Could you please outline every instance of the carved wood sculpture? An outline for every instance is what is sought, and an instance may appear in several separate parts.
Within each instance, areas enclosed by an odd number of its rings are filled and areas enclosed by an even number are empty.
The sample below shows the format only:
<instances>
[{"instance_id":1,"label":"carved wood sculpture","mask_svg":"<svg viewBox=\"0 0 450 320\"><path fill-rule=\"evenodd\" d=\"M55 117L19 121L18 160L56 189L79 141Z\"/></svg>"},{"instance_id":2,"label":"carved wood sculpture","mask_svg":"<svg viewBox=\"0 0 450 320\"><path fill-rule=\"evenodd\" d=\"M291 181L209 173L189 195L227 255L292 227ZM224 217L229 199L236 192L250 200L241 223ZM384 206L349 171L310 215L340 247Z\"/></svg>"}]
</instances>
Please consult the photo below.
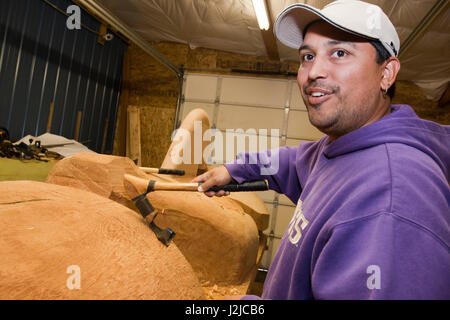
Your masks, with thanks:
<instances>
[{"instance_id":1,"label":"carved wood sculpture","mask_svg":"<svg viewBox=\"0 0 450 320\"><path fill-rule=\"evenodd\" d=\"M173 241L191 264L205 291L207 298L218 299L228 295L245 294L256 272L257 260L261 258L262 250L265 246L265 239L261 231L267 228L269 215L263 201L253 193L242 193L235 197L210 198L201 193L177 191L156 191L146 195L151 203L159 213L153 221L161 228L169 228L175 231L176 235ZM129 174L142 178L170 182L188 182L200 171L208 169L206 164L174 164L169 154L174 150L181 150L179 143L189 143L193 151L193 143L175 138L161 167L185 170L186 176L178 176L155 174L146 174L135 165L130 159L121 157L83 153L61 160L48 175L47 182L89 190L103 196L114 200L134 210L138 211L131 199L136 194L128 194L124 187L123 176ZM198 109L192 111L180 126L192 134L194 121L202 121L203 132L210 127L205 111Z\"/></svg>"},{"instance_id":2,"label":"carved wood sculpture","mask_svg":"<svg viewBox=\"0 0 450 320\"><path fill-rule=\"evenodd\" d=\"M255 222L243 209L238 203L228 197L218 198L210 198L201 193L177 191L156 191L146 195L154 207L159 213L153 221L161 228L170 228L177 233L173 241L192 266L203 287L208 298L220 298L226 295L245 294L256 267L256 262L258 246L258 232ZM147 179L176 182L174 177L155 174L144 174L129 158L87 153L78 154L60 161L53 168L47 178L47 182L88 190L116 201L134 210L138 211L131 199L136 194L128 195L124 187L123 178L124 174L130 174Z\"/></svg>"},{"instance_id":3,"label":"carved wood sculpture","mask_svg":"<svg viewBox=\"0 0 450 320\"><path fill-rule=\"evenodd\" d=\"M104 197L78 189L33 181L9 181L0 183L0 299L204 299L205 295L192 268L175 244L171 244L168 248L159 242L137 213Z\"/></svg>"},{"instance_id":4,"label":"carved wood sculpture","mask_svg":"<svg viewBox=\"0 0 450 320\"><path fill-rule=\"evenodd\" d=\"M187 182L197 175L207 170L213 168L206 164L203 158L199 159L194 156L195 152L194 147L202 139L195 135L194 129L197 124L197 129L201 126L203 135L211 127L207 113L201 109L194 109L187 115L180 126L181 130L177 132L161 166L162 168L184 170L187 174L183 177L175 177L175 180L181 182ZM247 192L245 193L231 193L229 197L240 204L247 214L251 215L257 225L259 231L264 231L268 226L270 217L264 202L255 193ZM189 150L191 155L187 157L191 164L181 163L174 163L174 158L173 153L178 154L179 150ZM201 151L202 155L209 143L208 141L202 141ZM183 132L188 132L189 140L183 136ZM179 155L183 155L181 151Z\"/></svg>"},{"instance_id":5,"label":"carved wood sculpture","mask_svg":"<svg viewBox=\"0 0 450 320\"><path fill-rule=\"evenodd\" d=\"M205 171L208 169L203 157L203 151L210 142L203 140L203 135L210 127L210 122L207 113L201 109L194 109L185 117L175 135L161 166L163 168L184 170L187 178L196 176L200 172ZM180 163L174 163L175 160ZM186 150L186 154L182 153Z\"/></svg>"},{"instance_id":6,"label":"carved wood sculpture","mask_svg":"<svg viewBox=\"0 0 450 320\"><path fill-rule=\"evenodd\" d=\"M195 152L194 146L199 144L200 137L195 135L194 129L197 125L197 130L201 127L203 135L210 127L210 122L207 113L201 109L193 109L184 119L180 126L181 130L177 132L161 166L162 168L184 170L187 174L183 177L175 177L176 181L183 182L189 182L195 176L212 168L206 164L203 158L199 159L194 156ZM252 217L256 224L258 229L259 239L259 246L256 265L261 260L263 252L266 248L267 236L262 232L268 228L270 217L268 210L261 198L254 193L249 192L243 193L231 193L228 198L233 200L239 204L244 210L248 214ZM174 163L174 155L183 155L182 153L178 154L180 150L190 150L190 155L186 157L190 164L182 163ZM209 142L207 141L202 141L202 155ZM188 140L183 134L187 132Z\"/></svg>"}]
</instances>

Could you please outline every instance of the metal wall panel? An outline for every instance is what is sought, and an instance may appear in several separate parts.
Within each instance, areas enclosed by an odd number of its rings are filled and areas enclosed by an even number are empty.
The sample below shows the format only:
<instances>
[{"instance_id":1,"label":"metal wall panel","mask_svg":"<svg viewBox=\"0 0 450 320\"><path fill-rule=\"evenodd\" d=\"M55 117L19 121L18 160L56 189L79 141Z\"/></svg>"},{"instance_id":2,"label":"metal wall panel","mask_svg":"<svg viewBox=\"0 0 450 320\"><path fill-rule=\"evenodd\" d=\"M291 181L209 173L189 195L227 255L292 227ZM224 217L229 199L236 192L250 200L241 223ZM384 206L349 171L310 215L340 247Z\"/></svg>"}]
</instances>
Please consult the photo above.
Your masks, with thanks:
<instances>
[{"instance_id":1,"label":"metal wall panel","mask_svg":"<svg viewBox=\"0 0 450 320\"><path fill-rule=\"evenodd\" d=\"M36 136L45 133L49 116L51 102L55 105L50 132L72 139L75 134L78 111L82 112L79 140L94 151L101 152L104 130L107 123L107 132L104 152L111 154L122 74L122 60L127 44L117 37L103 45L98 43L96 34L85 29L77 30L69 30L66 26L67 17L42 0L0 0L0 125L9 129L12 139L18 139L28 134ZM99 30L100 23L82 9L81 14L81 23L94 30ZM75 3L68 0L51 0L52 3L65 12L67 7Z\"/></svg>"}]
</instances>

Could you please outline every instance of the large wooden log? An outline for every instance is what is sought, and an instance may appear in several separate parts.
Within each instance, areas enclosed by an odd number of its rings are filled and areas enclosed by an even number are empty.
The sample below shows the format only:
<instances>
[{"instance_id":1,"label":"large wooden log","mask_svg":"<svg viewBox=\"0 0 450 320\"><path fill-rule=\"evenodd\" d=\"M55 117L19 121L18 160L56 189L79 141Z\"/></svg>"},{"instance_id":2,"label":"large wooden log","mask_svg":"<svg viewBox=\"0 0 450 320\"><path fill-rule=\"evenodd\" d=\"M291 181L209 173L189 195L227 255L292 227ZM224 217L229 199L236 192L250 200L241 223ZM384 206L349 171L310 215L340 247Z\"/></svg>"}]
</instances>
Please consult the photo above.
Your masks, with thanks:
<instances>
[{"instance_id":1,"label":"large wooden log","mask_svg":"<svg viewBox=\"0 0 450 320\"><path fill-rule=\"evenodd\" d=\"M193 267L203 286L208 298L220 298L227 295L245 294L256 272L257 264L266 246L266 238L262 233L268 226L269 214L262 200L254 193L235 194L222 198L210 198L200 193L176 191L158 191L150 193L147 197L160 214L156 216L155 223L164 228L169 227L177 232L174 241ZM196 175L209 169L203 159L196 159L195 152L200 148L202 152L209 142L198 141L194 128L201 129L202 134L211 127L207 114L202 109L195 109L190 112L180 126L181 130L176 134L161 167L168 169L177 169L186 171L186 176L171 176L156 174L147 175L128 158L82 153L60 161L48 175L47 182L88 190L116 201L134 210L138 211L124 188L123 181L124 173L156 181L179 182L189 182ZM183 151L189 152L188 162L174 163L174 156L184 156Z\"/></svg>"},{"instance_id":2,"label":"large wooden log","mask_svg":"<svg viewBox=\"0 0 450 320\"><path fill-rule=\"evenodd\" d=\"M104 197L88 192L73 188L38 182L26 181L0 182L0 299L204 299L205 295L190 265L173 242L167 247L158 241L152 232L137 213Z\"/></svg>"},{"instance_id":3,"label":"large wooden log","mask_svg":"<svg viewBox=\"0 0 450 320\"><path fill-rule=\"evenodd\" d=\"M176 232L174 242L190 263L204 288L208 298L220 298L226 295L239 294L245 294L255 271L259 243L258 230L254 221L237 202L228 197L218 198L211 198L197 192L169 191L156 191L149 194L148 198L155 209L159 212L154 221L161 228L170 228ZM155 174L146 175L129 158L89 153L79 153L71 157L62 160L54 166L47 178L47 182L88 190L116 201L137 211L137 209L124 188L123 177L126 173L152 180L161 181L176 182L178 177Z\"/></svg>"}]
</instances>

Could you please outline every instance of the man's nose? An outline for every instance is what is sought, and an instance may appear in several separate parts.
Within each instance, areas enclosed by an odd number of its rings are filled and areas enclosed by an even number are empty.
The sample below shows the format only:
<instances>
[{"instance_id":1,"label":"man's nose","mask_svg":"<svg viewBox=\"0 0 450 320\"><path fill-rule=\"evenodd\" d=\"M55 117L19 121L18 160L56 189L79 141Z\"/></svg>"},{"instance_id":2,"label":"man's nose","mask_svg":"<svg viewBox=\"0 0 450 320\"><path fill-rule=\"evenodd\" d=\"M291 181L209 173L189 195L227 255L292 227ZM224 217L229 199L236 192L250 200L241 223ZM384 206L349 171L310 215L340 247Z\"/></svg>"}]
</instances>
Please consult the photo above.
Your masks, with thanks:
<instances>
[{"instance_id":1,"label":"man's nose","mask_svg":"<svg viewBox=\"0 0 450 320\"><path fill-rule=\"evenodd\" d=\"M308 70L308 76L309 80L315 80L321 78L326 78L328 75L328 68L326 62L318 56L316 56L314 60L310 63L310 66Z\"/></svg>"}]
</instances>

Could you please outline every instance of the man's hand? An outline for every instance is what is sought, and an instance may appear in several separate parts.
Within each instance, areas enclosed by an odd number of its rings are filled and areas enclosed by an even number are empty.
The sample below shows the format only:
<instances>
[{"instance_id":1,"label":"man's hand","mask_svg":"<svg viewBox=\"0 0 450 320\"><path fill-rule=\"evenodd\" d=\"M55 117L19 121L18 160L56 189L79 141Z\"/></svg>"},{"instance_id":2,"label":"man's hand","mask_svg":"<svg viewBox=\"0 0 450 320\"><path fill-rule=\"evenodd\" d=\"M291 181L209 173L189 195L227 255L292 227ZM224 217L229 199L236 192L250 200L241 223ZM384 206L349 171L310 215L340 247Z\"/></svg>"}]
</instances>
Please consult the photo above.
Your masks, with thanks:
<instances>
[{"instance_id":1,"label":"man's hand","mask_svg":"<svg viewBox=\"0 0 450 320\"><path fill-rule=\"evenodd\" d=\"M210 197L215 196L219 196L229 195L229 192L221 190L217 192L212 191L206 192L205 191L209 189L214 186L222 186L227 184L231 182L232 178L225 166L222 165L206 172L194 178L191 182L203 182L201 186L199 186L198 191L203 192Z\"/></svg>"}]
</instances>

